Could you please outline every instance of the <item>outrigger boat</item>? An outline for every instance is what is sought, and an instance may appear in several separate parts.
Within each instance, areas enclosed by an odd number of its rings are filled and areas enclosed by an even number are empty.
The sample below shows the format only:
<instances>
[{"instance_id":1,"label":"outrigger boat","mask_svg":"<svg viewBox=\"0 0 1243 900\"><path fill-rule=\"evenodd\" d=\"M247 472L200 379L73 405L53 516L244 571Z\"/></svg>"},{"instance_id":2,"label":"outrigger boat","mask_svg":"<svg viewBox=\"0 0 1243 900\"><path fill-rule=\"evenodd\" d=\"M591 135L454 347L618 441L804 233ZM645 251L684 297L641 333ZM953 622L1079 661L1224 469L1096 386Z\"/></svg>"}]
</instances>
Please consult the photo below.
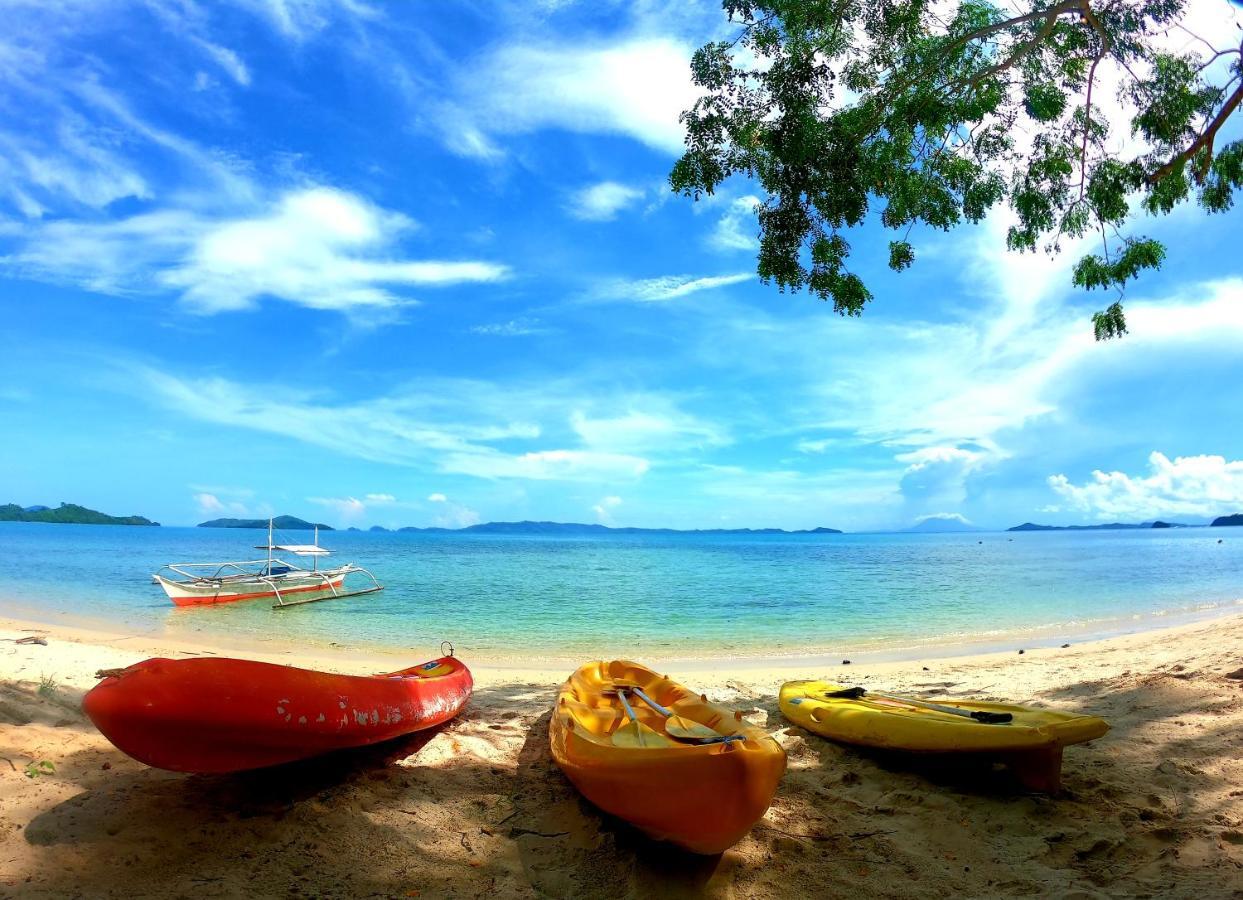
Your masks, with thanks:
<instances>
[{"instance_id":1,"label":"outrigger boat","mask_svg":"<svg viewBox=\"0 0 1243 900\"><path fill-rule=\"evenodd\" d=\"M186 606L225 603L264 598L275 598L274 609L321 601L378 592L384 588L371 572L361 567L349 564L321 570L318 566L319 558L332 552L318 545L318 527L312 544L274 544L272 523L269 519L268 542L255 548L268 551L266 559L239 562L183 563L165 565L151 577L160 585L175 605ZM274 551L312 558L312 568L308 569L274 556ZM361 587L347 588L346 579L352 575L364 576L372 582Z\"/></svg>"}]
</instances>

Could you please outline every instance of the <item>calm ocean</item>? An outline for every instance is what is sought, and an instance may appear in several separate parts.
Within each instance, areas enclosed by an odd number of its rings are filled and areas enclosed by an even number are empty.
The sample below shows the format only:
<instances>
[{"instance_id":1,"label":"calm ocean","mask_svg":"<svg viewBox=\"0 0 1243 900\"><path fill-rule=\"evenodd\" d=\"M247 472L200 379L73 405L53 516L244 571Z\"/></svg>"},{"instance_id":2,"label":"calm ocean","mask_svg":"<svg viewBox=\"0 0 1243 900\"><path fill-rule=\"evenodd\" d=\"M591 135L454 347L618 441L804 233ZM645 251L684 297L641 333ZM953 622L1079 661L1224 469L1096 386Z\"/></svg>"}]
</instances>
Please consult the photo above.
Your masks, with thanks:
<instances>
[{"instance_id":1,"label":"calm ocean","mask_svg":"<svg viewBox=\"0 0 1243 900\"><path fill-rule=\"evenodd\" d=\"M1136 630L1202 611L1243 605L1243 528L943 535L716 536L676 535L553 537L330 532L320 538L340 562L351 561L371 569L387 587L381 593L274 612L268 600L190 609L174 608L149 576L164 563L254 558L266 531L0 523L0 613L52 622L87 621L190 638L227 634L356 647L423 646L449 638L462 650L500 657L613 655L684 657L703 655L795 655L906 648L938 643L1020 641ZM309 533L290 533L285 540L307 541Z\"/></svg>"}]
</instances>

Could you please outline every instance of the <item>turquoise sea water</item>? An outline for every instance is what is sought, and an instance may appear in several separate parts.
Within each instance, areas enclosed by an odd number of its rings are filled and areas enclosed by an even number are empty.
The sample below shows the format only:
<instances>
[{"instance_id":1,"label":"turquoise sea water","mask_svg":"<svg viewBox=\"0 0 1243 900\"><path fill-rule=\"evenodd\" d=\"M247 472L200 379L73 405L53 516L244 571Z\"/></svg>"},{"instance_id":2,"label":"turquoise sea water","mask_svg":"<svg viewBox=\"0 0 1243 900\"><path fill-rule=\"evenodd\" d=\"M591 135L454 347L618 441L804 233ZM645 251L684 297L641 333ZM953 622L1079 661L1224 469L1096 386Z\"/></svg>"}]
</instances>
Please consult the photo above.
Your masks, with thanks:
<instances>
[{"instance_id":1,"label":"turquoise sea water","mask_svg":"<svg viewBox=\"0 0 1243 900\"><path fill-rule=\"evenodd\" d=\"M85 620L191 638L221 633L321 645L423 647L447 637L461 649L498 656L658 655L800 655L964 642L1133 630L1206 609L1240 608L1243 596L1243 529L1208 529L948 535L854 535L776 536L616 535L567 538L396 533L325 532L320 542L338 552L330 559L364 565L387 586L381 593L274 612L266 600L182 610L172 606L149 576L164 563L255 558L266 531L0 523L0 613L46 621ZM290 533L284 539L305 542L310 534Z\"/></svg>"}]
</instances>

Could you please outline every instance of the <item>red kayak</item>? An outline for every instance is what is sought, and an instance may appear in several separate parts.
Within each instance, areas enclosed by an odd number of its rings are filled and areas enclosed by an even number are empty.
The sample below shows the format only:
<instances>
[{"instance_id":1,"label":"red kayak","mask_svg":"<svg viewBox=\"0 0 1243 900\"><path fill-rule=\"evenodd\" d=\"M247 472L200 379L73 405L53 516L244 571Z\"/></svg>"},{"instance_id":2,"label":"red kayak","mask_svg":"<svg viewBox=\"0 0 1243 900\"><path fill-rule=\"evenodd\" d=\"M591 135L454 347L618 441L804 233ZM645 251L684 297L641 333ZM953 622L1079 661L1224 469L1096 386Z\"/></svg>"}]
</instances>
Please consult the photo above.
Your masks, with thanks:
<instances>
[{"instance_id":1,"label":"red kayak","mask_svg":"<svg viewBox=\"0 0 1243 900\"><path fill-rule=\"evenodd\" d=\"M101 732L124 753L150 766L176 771L198 773L234 772L285 763L341 749L369 745L439 725L457 716L472 694L473 682L469 668L449 655L399 672L370 676L340 675L241 659L149 659L121 670L112 670L83 698L83 709Z\"/></svg>"}]
</instances>

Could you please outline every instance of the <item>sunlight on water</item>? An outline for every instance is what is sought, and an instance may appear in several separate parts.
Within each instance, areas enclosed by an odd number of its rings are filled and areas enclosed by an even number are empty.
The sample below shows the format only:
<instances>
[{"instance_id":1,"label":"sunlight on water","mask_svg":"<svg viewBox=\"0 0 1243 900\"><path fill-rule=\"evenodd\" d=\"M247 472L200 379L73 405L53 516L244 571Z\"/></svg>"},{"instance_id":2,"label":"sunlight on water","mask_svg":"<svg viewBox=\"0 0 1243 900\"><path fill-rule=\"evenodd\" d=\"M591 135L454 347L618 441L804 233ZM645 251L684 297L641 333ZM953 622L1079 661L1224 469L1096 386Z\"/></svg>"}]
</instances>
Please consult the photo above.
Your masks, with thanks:
<instances>
[{"instance_id":1,"label":"sunlight on water","mask_svg":"<svg viewBox=\"0 0 1243 900\"><path fill-rule=\"evenodd\" d=\"M190 637L229 633L318 644L420 646L447 638L478 653L611 654L793 654L978 639L1052 626L1070 633L1123 627L1158 616L1232 605L1243 595L1243 530L1217 529L1017 534L768 536L622 535L564 538L513 536L334 532L323 535L322 543L337 551L331 560L365 565L387 586L382 593L274 612L265 601L176 610L149 577L163 563L252 558L266 533L235 530L0 524L0 559L6 579L0 609L15 616L68 616Z\"/></svg>"}]
</instances>

